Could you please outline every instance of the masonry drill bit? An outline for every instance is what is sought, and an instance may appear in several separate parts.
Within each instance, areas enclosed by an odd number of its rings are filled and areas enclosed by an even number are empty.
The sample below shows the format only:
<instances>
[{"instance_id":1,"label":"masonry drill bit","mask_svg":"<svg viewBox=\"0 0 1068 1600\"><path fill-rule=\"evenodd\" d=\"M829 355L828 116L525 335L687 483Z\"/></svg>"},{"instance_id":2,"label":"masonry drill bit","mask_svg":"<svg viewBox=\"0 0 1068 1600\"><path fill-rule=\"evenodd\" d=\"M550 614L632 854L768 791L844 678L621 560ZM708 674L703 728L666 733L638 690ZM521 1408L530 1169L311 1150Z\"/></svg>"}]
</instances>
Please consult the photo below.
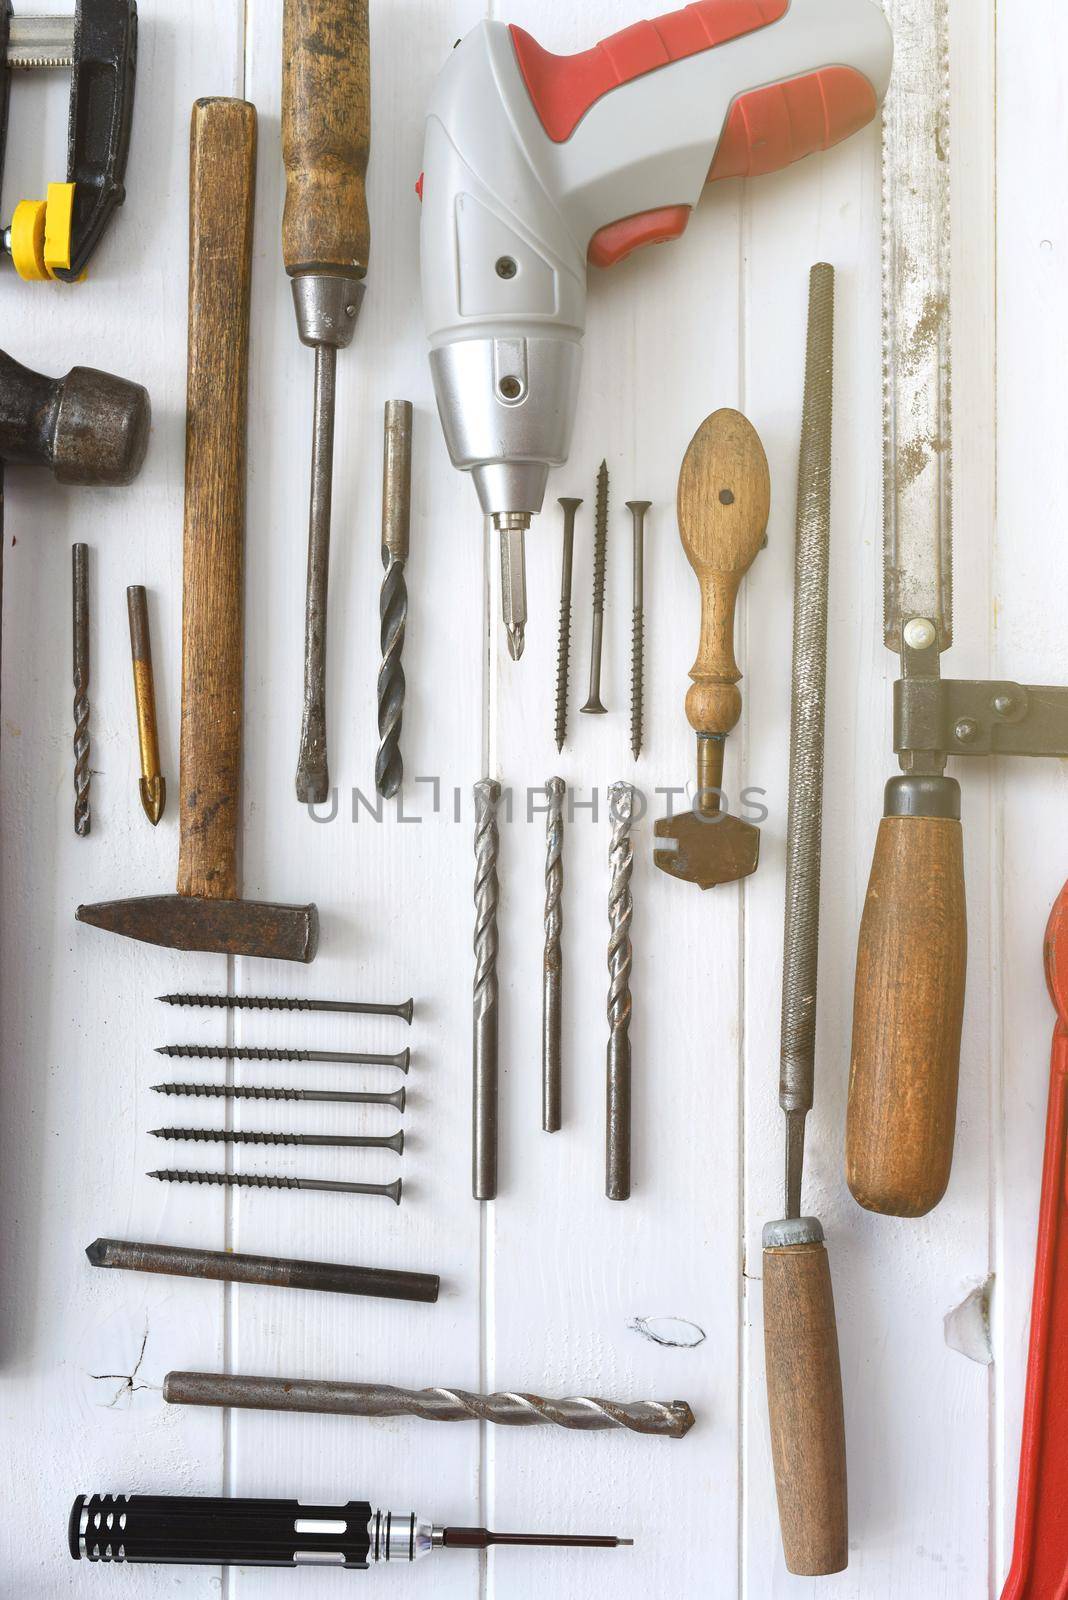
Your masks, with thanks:
<instances>
[{"instance_id":1,"label":"masonry drill bit","mask_svg":"<svg viewBox=\"0 0 1068 1600\"><path fill-rule=\"evenodd\" d=\"M590 714L603 714L607 710L600 700L606 570L609 479L607 465L603 459L598 472L596 496L593 581L592 635L589 696L581 711Z\"/></svg>"},{"instance_id":2,"label":"masonry drill bit","mask_svg":"<svg viewBox=\"0 0 1068 1600\"><path fill-rule=\"evenodd\" d=\"M376 1417L414 1416L426 1421L447 1422L477 1421L507 1426L553 1425L572 1431L622 1430L644 1435L681 1440L694 1424L694 1417L689 1405L681 1401L616 1401L599 1397L552 1399L529 1393L503 1392L483 1395L456 1388L437 1387L418 1390L385 1385L175 1371L165 1375L163 1397L169 1403Z\"/></svg>"},{"instance_id":3,"label":"masonry drill bit","mask_svg":"<svg viewBox=\"0 0 1068 1600\"><path fill-rule=\"evenodd\" d=\"M564 512L564 520L556 693L555 737L558 752L562 750L565 741L568 698L574 536L576 512L582 504L581 499L561 498L558 502Z\"/></svg>"},{"instance_id":4,"label":"masonry drill bit","mask_svg":"<svg viewBox=\"0 0 1068 1600\"><path fill-rule=\"evenodd\" d=\"M156 1048L156 1052L169 1058L188 1059L219 1059L243 1061L264 1061L294 1063L325 1063L349 1065L378 1065L394 1067L406 1074L409 1069L411 1052L409 1047L394 1054L351 1052L331 1052L273 1047L251 1047L184 1045L165 1045Z\"/></svg>"},{"instance_id":5,"label":"masonry drill bit","mask_svg":"<svg viewBox=\"0 0 1068 1600\"><path fill-rule=\"evenodd\" d=\"M322 1000L303 997L277 997L175 993L157 997L161 1003L184 1007L220 1008L232 1010L254 1009L396 1016L411 1025L415 1002L410 998L403 1003L391 1004Z\"/></svg>"},{"instance_id":6,"label":"masonry drill bit","mask_svg":"<svg viewBox=\"0 0 1068 1600\"><path fill-rule=\"evenodd\" d=\"M498 1090L498 941L497 918L499 891L497 868L499 837L496 815L502 788L497 780L482 780L474 786L476 815L475 838L476 869L474 891L476 917L474 935L475 970L473 996L472 1192L477 1201L493 1200L497 1194Z\"/></svg>"},{"instance_id":7,"label":"masonry drill bit","mask_svg":"<svg viewBox=\"0 0 1068 1600\"><path fill-rule=\"evenodd\" d=\"M90 750L89 717L90 652L88 582L88 545L76 542L72 547L73 610L73 681L75 696L73 705L74 723L74 785L75 793L74 826L77 836L89 835L91 824L90 801Z\"/></svg>"},{"instance_id":8,"label":"masonry drill bit","mask_svg":"<svg viewBox=\"0 0 1068 1600\"><path fill-rule=\"evenodd\" d=\"M556 1132L561 1126L562 955L561 942L563 924L562 901L563 877L562 853L564 832L563 804L566 787L563 779L554 776L545 786L549 802L546 825L547 854L545 872L546 896L544 918L543 1015L543 1102L542 1125L545 1132Z\"/></svg>"},{"instance_id":9,"label":"masonry drill bit","mask_svg":"<svg viewBox=\"0 0 1068 1600\"><path fill-rule=\"evenodd\" d=\"M610 813L612 828L610 851L611 879L609 897L610 936L608 954L610 981L608 1000L609 1041L607 1048L606 1099L606 1196L613 1200L627 1200L631 1192L631 1052L629 1032L632 1009L631 989L632 947L631 942L633 849L630 836L633 815L634 789L629 783L617 783L610 788Z\"/></svg>"},{"instance_id":10,"label":"masonry drill bit","mask_svg":"<svg viewBox=\"0 0 1068 1600\"><path fill-rule=\"evenodd\" d=\"M374 777L377 792L388 798L398 793L403 777L400 737L406 685L401 661L408 609L405 569L409 551L411 494L412 405L409 401L391 400L385 406L381 558L385 570L380 595L380 638L382 659L377 682L379 746Z\"/></svg>"},{"instance_id":11,"label":"masonry drill bit","mask_svg":"<svg viewBox=\"0 0 1068 1600\"><path fill-rule=\"evenodd\" d=\"M154 682L146 589L139 584L127 587L127 596L135 699L141 772L139 790L142 807L152 826L158 825L164 811L166 796L165 779L161 776Z\"/></svg>"},{"instance_id":12,"label":"masonry drill bit","mask_svg":"<svg viewBox=\"0 0 1068 1600\"><path fill-rule=\"evenodd\" d=\"M150 1130L151 1136L178 1142L204 1142L240 1145L265 1145L308 1146L324 1148L379 1148L392 1150L399 1155L403 1153L404 1135L402 1130L391 1136L356 1136L300 1134L242 1130L167 1127Z\"/></svg>"},{"instance_id":13,"label":"masonry drill bit","mask_svg":"<svg viewBox=\"0 0 1068 1600\"><path fill-rule=\"evenodd\" d=\"M152 1085L153 1092L169 1095L232 1099L310 1101L319 1103L346 1104L354 1103L390 1106L403 1113L405 1108L405 1092L404 1087L392 1093L352 1091L328 1091L225 1084L213 1085L174 1082Z\"/></svg>"},{"instance_id":14,"label":"masonry drill bit","mask_svg":"<svg viewBox=\"0 0 1068 1600\"><path fill-rule=\"evenodd\" d=\"M644 677L644 523L651 501L627 501L626 506L631 511L633 526L633 596L632 619L631 692L631 751L633 759L637 760L641 751L643 735Z\"/></svg>"},{"instance_id":15,"label":"masonry drill bit","mask_svg":"<svg viewBox=\"0 0 1068 1600\"><path fill-rule=\"evenodd\" d=\"M402 1192L402 1182L399 1178L388 1184L365 1184L283 1177L274 1175L174 1170L158 1170L145 1174L162 1182L178 1182L233 1187L244 1187L264 1189L340 1193L379 1196L390 1199L399 1206Z\"/></svg>"}]
</instances>

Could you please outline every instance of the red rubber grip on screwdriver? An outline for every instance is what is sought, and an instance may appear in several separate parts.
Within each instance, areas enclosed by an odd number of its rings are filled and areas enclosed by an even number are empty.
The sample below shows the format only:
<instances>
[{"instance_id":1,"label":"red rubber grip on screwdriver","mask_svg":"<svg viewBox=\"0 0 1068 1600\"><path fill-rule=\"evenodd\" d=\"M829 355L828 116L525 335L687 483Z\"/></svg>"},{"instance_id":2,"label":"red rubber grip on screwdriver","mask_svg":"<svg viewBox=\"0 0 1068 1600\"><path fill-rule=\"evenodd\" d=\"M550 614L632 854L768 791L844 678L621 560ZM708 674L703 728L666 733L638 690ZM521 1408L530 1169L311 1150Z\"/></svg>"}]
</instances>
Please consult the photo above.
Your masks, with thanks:
<instances>
[{"instance_id":1,"label":"red rubber grip on screwdriver","mask_svg":"<svg viewBox=\"0 0 1068 1600\"><path fill-rule=\"evenodd\" d=\"M1058 1014L1053 1040L1044 1165L1040 1206L1013 1560L1001 1600L1059 1600L1068 1593L1068 884L1053 909L1046 932L1045 951L1047 983Z\"/></svg>"}]
</instances>

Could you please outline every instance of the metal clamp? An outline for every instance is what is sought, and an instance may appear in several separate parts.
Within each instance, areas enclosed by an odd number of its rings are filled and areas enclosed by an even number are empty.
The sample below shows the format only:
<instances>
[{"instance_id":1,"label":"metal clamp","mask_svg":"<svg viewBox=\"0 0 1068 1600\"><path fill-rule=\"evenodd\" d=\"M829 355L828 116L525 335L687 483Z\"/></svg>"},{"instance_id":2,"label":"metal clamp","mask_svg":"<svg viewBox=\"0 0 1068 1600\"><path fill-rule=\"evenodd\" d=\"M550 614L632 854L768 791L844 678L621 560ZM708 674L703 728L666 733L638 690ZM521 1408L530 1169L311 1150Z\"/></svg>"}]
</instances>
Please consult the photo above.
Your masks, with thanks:
<instances>
[{"instance_id":1,"label":"metal clamp","mask_svg":"<svg viewBox=\"0 0 1068 1600\"><path fill-rule=\"evenodd\" d=\"M926 677L907 677L894 684L894 739L897 754L936 753L961 756L1007 755L1061 757L1068 755L1068 687L1025 686L1009 681L954 680Z\"/></svg>"}]
</instances>

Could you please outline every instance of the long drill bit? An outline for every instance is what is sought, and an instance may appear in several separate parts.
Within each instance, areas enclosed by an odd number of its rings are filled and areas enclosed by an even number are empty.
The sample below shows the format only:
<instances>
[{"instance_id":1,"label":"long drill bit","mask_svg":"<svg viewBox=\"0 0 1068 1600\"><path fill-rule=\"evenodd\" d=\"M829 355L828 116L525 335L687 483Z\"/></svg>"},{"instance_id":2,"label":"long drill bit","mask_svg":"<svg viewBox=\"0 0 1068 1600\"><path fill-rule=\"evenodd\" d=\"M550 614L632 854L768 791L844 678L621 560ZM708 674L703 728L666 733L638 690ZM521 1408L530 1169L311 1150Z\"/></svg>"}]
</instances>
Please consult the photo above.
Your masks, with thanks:
<instances>
[{"instance_id":1,"label":"long drill bit","mask_svg":"<svg viewBox=\"0 0 1068 1600\"><path fill-rule=\"evenodd\" d=\"M394 1054L354 1052L332 1052L272 1047L248 1047L188 1045L165 1045L156 1048L156 1052L168 1058L189 1059L215 1059L296 1063L327 1063L347 1065L380 1065L394 1067L405 1073L410 1069L410 1048Z\"/></svg>"},{"instance_id":2,"label":"long drill bit","mask_svg":"<svg viewBox=\"0 0 1068 1600\"><path fill-rule=\"evenodd\" d=\"M411 495L412 403L405 400L390 400L385 405L381 559L385 570L380 595L380 623L381 661L377 685L379 746L375 770L376 791L388 798L398 793L403 777L400 737L406 685L401 662L408 608L405 568L409 552Z\"/></svg>"},{"instance_id":3,"label":"long drill bit","mask_svg":"<svg viewBox=\"0 0 1068 1600\"><path fill-rule=\"evenodd\" d=\"M224 1129L166 1127L150 1130L151 1136L177 1142L203 1142L239 1145L263 1145L308 1146L322 1148L379 1148L392 1150L399 1155L403 1153L404 1135L402 1130L391 1136L356 1136L300 1134Z\"/></svg>"},{"instance_id":4,"label":"long drill bit","mask_svg":"<svg viewBox=\"0 0 1068 1600\"><path fill-rule=\"evenodd\" d=\"M631 1194L631 1050L629 1033L632 1010L630 981L632 965L631 929L633 906L631 886L633 867L633 850L630 834L633 816L634 790L629 783L615 783L610 790L610 813L612 828L610 851L611 878L609 896L610 937L608 951L610 982L608 998L609 1039L607 1049L606 1096L606 1194L609 1199L623 1201Z\"/></svg>"},{"instance_id":5,"label":"long drill bit","mask_svg":"<svg viewBox=\"0 0 1068 1600\"><path fill-rule=\"evenodd\" d=\"M640 755L643 736L644 685L644 531L645 517L652 503L645 501L627 501L626 506L631 511L633 526L633 594L632 617L631 692L631 753L635 762Z\"/></svg>"},{"instance_id":6,"label":"long drill bit","mask_svg":"<svg viewBox=\"0 0 1068 1600\"><path fill-rule=\"evenodd\" d=\"M365 1184L283 1177L275 1175L175 1170L149 1171L148 1176L164 1182L179 1182L229 1187L245 1187L263 1189L340 1193L379 1196L390 1199L397 1205L401 1203L402 1179L397 1179L388 1184Z\"/></svg>"},{"instance_id":7,"label":"long drill bit","mask_svg":"<svg viewBox=\"0 0 1068 1600\"><path fill-rule=\"evenodd\" d=\"M617 1401L594 1396L552 1399L529 1393L505 1392L480 1395L461 1389L439 1387L417 1390L386 1385L282 1379L176 1370L165 1375L163 1397L169 1403L378 1417L413 1416L437 1422L477 1421L509 1426L553 1425L576 1431L618 1430L679 1440L692 1428L695 1416L684 1401Z\"/></svg>"},{"instance_id":8,"label":"long drill bit","mask_svg":"<svg viewBox=\"0 0 1068 1600\"><path fill-rule=\"evenodd\" d=\"M390 1106L404 1113L406 1096L404 1087L392 1093L353 1091L328 1091L225 1084L214 1085L172 1082L153 1085L152 1090L161 1094L192 1097L234 1099L301 1101L337 1104L357 1103Z\"/></svg>"},{"instance_id":9,"label":"long drill bit","mask_svg":"<svg viewBox=\"0 0 1068 1600\"><path fill-rule=\"evenodd\" d=\"M141 773L139 783L139 792L143 810L153 826L157 825L163 814L166 798L165 778L161 775L154 681L146 590L141 584L127 587L128 614Z\"/></svg>"},{"instance_id":10,"label":"long drill bit","mask_svg":"<svg viewBox=\"0 0 1068 1600\"><path fill-rule=\"evenodd\" d=\"M303 997L273 997L215 994L175 993L157 997L160 1002L175 1006L230 1009L263 1009L284 1011L319 1012L396 1016L411 1025L415 1003L411 997L403 1003L391 1004L323 1000Z\"/></svg>"},{"instance_id":11,"label":"long drill bit","mask_svg":"<svg viewBox=\"0 0 1068 1600\"><path fill-rule=\"evenodd\" d=\"M598 472L596 493L593 584L592 633L589 696L581 711L588 714L604 714L607 708L600 702L606 569L609 477L606 463L603 459Z\"/></svg>"},{"instance_id":12,"label":"long drill bit","mask_svg":"<svg viewBox=\"0 0 1068 1600\"><path fill-rule=\"evenodd\" d=\"M566 788L563 778L554 777L545 785L549 802L546 825L547 851L545 873L546 896L544 918L543 1009L543 1040L542 1127L545 1132L557 1132L561 1126L561 1108L562 966L561 943L563 924L562 898L563 882L562 856L564 832L563 804Z\"/></svg>"},{"instance_id":13,"label":"long drill bit","mask_svg":"<svg viewBox=\"0 0 1068 1600\"><path fill-rule=\"evenodd\" d=\"M73 681L75 696L73 705L74 723L74 787L75 791L74 826L76 834L83 837L89 834L91 825L90 798L90 746L89 723L90 645L88 587L88 544L76 542L72 547L73 610Z\"/></svg>"},{"instance_id":14,"label":"long drill bit","mask_svg":"<svg viewBox=\"0 0 1068 1600\"><path fill-rule=\"evenodd\" d=\"M497 868L499 837L496 815L502 788L496 780L481 780L474 787L476 813L475 840L476 867L474 897L476 915L474 937L475 969L473 997L472 1193L481 1202L497 1196L498 1091L498 939L497 918L499 891Z\"/></svg>"},{"instance_id":15,"label":"long drill bit","mask_svg":"<svg viewBox=\"0 0 1068 1600\"><path fill-rule=\"evenodd\" d=\"M577 509L582 505L582 499L562 498L557 502L564 511L564 519L556 691L555 736L558 752L562 750L566 735L569 677L574 536Z\"/></svg>"}]
</instances>

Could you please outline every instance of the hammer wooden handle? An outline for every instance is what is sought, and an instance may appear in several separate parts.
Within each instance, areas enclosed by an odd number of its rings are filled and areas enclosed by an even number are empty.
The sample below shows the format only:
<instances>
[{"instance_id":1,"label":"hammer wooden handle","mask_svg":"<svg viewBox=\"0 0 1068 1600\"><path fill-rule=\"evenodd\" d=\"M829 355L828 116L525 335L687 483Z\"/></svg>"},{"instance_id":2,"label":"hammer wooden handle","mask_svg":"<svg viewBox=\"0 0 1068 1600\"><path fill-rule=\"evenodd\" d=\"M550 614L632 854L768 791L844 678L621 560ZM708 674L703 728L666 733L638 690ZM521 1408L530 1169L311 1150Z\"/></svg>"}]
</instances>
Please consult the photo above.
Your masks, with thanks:
<instances>
[{"instance_id":1,"label":"hammer wooden handle","mask_svg":"<svg viewBox=\"0 0 1068 1600\"><path fill-rule=\"evenodd\" d=\"M283 27L282 143L286 178L286 195L283 223L283 250L288 274L331 273L360 277L366 273L370 241L365 185L370 139L370 56L367 0L285 0Z\"/></svg>"},{"instance_id":2,"label":"hammer wooden handle","mask_svg":"<svg viewBox=\"0 0 1068 1600\"><path fill-rule=\"evenodd\" d=\"M246 423L250 293L256 146L256 113L251 103L216 97L198 101L193 107L190 148L190 243L180 779L179 895L233 900L238 894L237 848L241 771Z\"/></svg>"},{"instance_id":3,"label":"hammer wooden handle","mask_svg":"<svg viewBox=\"0 0 1068 1600\"><path fill-rule=\"evenodd\" d=\"M847 1487L844 1417L838 1343L829 1262L823 1243L766 1247L762 1255L765 1346L771 1440L784 1553L788 1570L797 1575L820 1576L844 1570L848 1561Z\"/></svg>"},{"instance_id":4,"label":"hammer wooden handle","mask_svg":"<svg viewBox=\"0 0 1068 1600\"><path fill-rule=\"evenodd\" d=\"M687 719L698 734L726 735L735 727L741 713L740 674L734 651L735 606L740 584L764 543L770 507L770 477L765 453L756 431L743 415L733 410L719 410L704 421L687 448L678 483L677 510L681 542L701 585L701 635L686 704Z\"/></svg>"},{"instance_id":5,"label":"hammer wooden handle","mask_svg":"<svg viewBox=\"0 0 1068 1600\"><path fill-rule=\"evenodd\" d=\"M965 983L967 934L961 823L946 817L888 816L881 822L859 937L847 1123L847 1181L856 1200L869 1210L907 1218L924 1215L939 1202L948 1184L953 1152Z\"/></svg>"}]
</instances>

